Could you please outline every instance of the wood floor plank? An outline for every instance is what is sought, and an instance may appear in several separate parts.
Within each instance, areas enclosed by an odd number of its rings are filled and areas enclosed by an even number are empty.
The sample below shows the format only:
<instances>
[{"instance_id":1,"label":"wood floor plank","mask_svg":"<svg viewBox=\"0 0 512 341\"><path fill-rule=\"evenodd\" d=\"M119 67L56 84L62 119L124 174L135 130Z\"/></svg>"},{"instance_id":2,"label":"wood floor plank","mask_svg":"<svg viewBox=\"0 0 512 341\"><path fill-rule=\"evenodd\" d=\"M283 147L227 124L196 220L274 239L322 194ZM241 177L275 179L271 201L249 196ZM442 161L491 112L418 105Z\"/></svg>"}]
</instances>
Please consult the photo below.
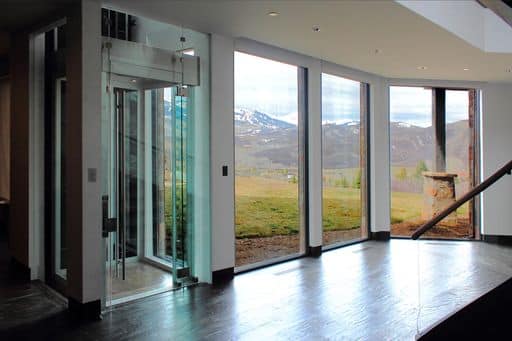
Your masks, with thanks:
<instances>
[{"instance_id":1,"label":"wood floor plank","mask_svg":"<svg viewBox=\"0 0 512 341\"><path fill-rule=\"evenodd\" d=\"M394 339L414 339L416 334L486 293L512 276L512 248L477 242L437 242L401 240L386 242L366 242L326 252L319 258L304 258L238 275L228 284L215 286L203 285L157 295L118 306L105 314L102 321L75 326L63 313L42 323L27 323L23 327L8 331L6 335L13 338L38 336L39 339L128 340L288 340L360 339L371 340Z\"/></svg>"}]
</instances>

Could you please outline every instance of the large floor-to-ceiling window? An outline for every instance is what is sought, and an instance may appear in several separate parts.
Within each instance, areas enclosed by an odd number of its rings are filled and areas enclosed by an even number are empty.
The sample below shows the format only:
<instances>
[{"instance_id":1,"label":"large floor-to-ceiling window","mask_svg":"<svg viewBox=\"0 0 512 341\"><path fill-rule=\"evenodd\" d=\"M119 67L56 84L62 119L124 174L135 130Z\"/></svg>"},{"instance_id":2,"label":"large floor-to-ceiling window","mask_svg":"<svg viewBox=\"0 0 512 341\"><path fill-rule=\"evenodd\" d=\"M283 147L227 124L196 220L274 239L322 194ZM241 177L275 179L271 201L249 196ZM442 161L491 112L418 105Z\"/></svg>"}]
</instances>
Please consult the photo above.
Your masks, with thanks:
<instances>
[{"instance_id":1,"label":"large floor-to-ceiling window","mask_svg":"<svg viewBox=\"0 0 512 341\"><path fill-rule=\"evenodd\" d=\"M304 242L302 199L303 131L301 127L303 118L299 97L299 89L301 85L301 72L305 71L297 66L283 63L240 52L235 52L235 151L236 259L237 267L278 259L303 252Z\"/></svg>"},{"instance_id":2,"label":"large floor-to-ceiling window","mask_svg":"<svg viewBox=\"0 0 512 341\"><path fill-rule=\"evenodd\" d=\"M366 210L367 186L366 159L367 155L366 142L366 121L368 88L366 84L323 72L322 77L322 163L323 245L325 246L347 242L367 237L367 215Z\"/></svg>"},{"instance_id":3,"label":"large floor-to-ceiling window","mask_svg":"<svg viewBox=\"0 0 512 341\"><path fill-rule=\"evenodd\" d=\"M391 219L391 234L397 236L408 236L416 229L463 195L474 185L475 173L475 148L476 144L475 123L475 90L392 86L390 92ZM440 223L426 235L431 237L448 238L474 238L474 203L470 201Z\"/></svg>"}]
</instances>

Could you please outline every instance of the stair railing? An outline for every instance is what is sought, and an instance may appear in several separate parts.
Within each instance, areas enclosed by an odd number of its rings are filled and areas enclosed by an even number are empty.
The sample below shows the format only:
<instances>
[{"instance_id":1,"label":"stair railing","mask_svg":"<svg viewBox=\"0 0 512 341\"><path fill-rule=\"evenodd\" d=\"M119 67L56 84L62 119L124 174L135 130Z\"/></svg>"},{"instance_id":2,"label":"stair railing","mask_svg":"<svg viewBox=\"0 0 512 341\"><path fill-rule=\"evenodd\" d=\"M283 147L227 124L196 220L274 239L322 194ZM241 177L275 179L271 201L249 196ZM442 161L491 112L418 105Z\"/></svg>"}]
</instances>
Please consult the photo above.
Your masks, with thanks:
<instances>
[{"instance_id":1,"label":"stair railing","mask_svg":"<svg viewBox=\"0 0 512 341\"><path fill-rule=\"evenodd\" d=\"M416 240L422 235L434 227L439 222L465 203L473 198L495 183L497 181L506 174L511 174L512 170L512 160L505 165L484 181L472 189L441 212L435 216L430 220L424 224L419 228L412 234L412 239Z\"/></svg>"}]
</instances>

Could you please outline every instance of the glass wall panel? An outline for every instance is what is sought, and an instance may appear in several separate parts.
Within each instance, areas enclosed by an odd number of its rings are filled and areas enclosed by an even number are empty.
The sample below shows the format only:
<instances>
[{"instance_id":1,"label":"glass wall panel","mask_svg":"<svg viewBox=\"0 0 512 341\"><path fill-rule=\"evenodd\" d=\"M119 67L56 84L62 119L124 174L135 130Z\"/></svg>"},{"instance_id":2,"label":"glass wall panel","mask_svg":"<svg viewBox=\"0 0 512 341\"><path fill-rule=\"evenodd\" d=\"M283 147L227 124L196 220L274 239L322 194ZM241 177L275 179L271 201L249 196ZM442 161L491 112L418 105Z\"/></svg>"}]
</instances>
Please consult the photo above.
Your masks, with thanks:
<instances>
[{"instance_id":1,"label":"glass wall panel","mask_svg":"<svg viewBox=\"0 0 512 341\"><path fill-rule=\"evenodd\" d=\"M473 119L470 115L470 101L471 91L465 90L446 90L446 169L447 173L455 174L455 189L456 199L459 199L473 187L474 175L473 164L474 158ZM456 226L451 227L452 236L462 238L473 237L473 201L469 201L456 211Z\"/></svg>"},{"instance_id":2,"label":"glass wall panel","mask_svg":"<svg viewBox=\"0 0 512 341\"><path fill-rule=\"evenodd\" d=\"M471 102L473 91L463 90L451 90L440 88L429 89L417 87L390 87L390 94L391 183L391 234L399 236L409 236L414 231L464 194L473 186L474 172L474 147L475 143L474 124L474 96ZM473 238L473 211L474 203L470 201L455 212L444 219L425 235L429 237L442 238Z\"/></svg>"},{"instance_id":3,"label":"glass wall panel","mask_svg":"<svg viewBox=\"0 0 512 341\"><path fill-rule=\"evenodd\" d=\"M367 91L365 84L329 74L322 73L322 166L323 242L324 246L341 243L366 237L367 233L365 224L366 220L365 208L366 204L366 134L365 103L361 101L361 92Z\"/></svg>"},{"instance_id":4,"label":"glass wall panel","mask_svg":"<svg viewBox=\"0 0 512 341\"><path fill-rule=\"evenodd\" d=\"M422 223L421 217L423 204L423 172L432 170L434 155L434 133L432 125L432 90L419 87L405 87L391 86L390 91L390 119L391 205L391 234L400 236L409 235Z\"/></svg>"},{"instance_id":5,"label":"glass wall panel","mask_svg":"<svg viewBox=\"0 0 512 341\"><path fill-rule=\"evenodd\" d=\"M299 201L300 186L302 182L299 161L302 152L299 147L301 116L299 112L299 67L239 52L235 52L235 201L236 263L237 267L297 254L303 252L303 232L301 228L301 212Z\"/></svg>"}]
</instances>

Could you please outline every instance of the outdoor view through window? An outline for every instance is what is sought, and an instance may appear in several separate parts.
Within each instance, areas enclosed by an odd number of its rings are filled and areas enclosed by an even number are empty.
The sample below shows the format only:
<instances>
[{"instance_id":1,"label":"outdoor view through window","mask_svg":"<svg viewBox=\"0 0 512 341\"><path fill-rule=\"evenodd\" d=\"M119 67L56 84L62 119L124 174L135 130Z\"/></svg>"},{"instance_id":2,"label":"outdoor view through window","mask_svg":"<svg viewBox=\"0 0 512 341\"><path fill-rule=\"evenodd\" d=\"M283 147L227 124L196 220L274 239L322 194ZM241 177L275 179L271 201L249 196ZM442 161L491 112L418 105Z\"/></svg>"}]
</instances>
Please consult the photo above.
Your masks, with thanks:
<instances>
[{"instance_id":1,"label":"outdoor view through window","mask_svg":"<svg viewBox=\"0 0 512 341\"><path fill-rule=\"evenodd\" d=\"M237 267L270 259L300 253L302 248L300 233L299 185L300 181L298 166L299 153L298 74L298 67L235 51L235 151L236 261Z\"/></svg>"},{"instance_id":2,"label":"outdoor view through window","mask_svg":"<svg viewBox=\"0 0 512 341\"><path fill-rule=\"evenodd\" d=\"M433 90L428 88L391 86L390 91L390 129L391 151L391 234L397 236L408 236L443 207L464 195L472 187L473 169L472 163L473 158L472 117L470 117L470 102L471 90L445 90L445 99L444 132L446 141L445 170L434 169L435 150L439 143L436 139L433 123ZM467 238L473 236L472 212L473 202L468 202L425 235L429 237L454 238Z\"/></svg>"},{"instance_id":3,"label":"outdoor view through window","mask_svg":"<svg viewBox=\"0 0 512 341\"><path fill-rule=\"evenodd\" d=\"M323 193L323 245L334 244L362 238L366 236L365 215L366 194L365 157L366 152L365 135L365 118L361 106L361 83L355 81L324 73L322 77L322 159L323 171L322 175Z\"/></svg>"}]
</instances>

